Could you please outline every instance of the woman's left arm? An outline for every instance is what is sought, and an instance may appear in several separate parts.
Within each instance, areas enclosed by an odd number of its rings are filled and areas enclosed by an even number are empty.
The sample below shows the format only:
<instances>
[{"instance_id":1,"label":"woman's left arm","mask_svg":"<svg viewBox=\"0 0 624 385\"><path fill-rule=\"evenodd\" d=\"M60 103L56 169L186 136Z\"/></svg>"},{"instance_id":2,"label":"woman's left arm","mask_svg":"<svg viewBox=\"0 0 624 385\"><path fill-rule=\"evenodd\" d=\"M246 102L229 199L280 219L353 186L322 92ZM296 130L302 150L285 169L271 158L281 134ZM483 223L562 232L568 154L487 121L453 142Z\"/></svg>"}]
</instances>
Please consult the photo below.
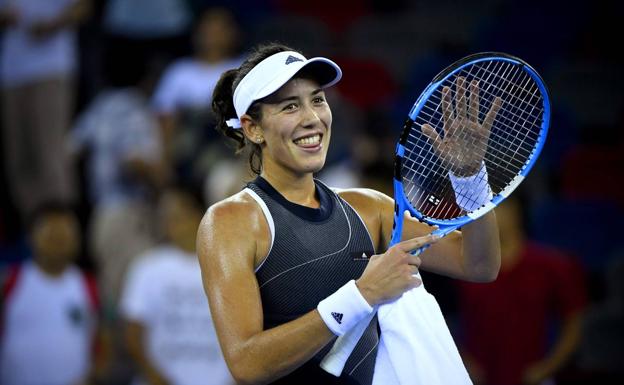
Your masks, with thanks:
<instances>
[{"instance_id":1,"label":"woman's left arm","mask_svg":"<svg viewBox=\"0 0 624 385\"><path fill-rule=\"evenodd\" d=\"M490 282L496 278L500 268L500 244L498 227L494 211L491 211L478 219L466 225L459 231L454 231L426 250L420 255L422 262L420 269L451 277L474 282ZM386 195L379 194L381 203L384 244L388 245L392 231L394 201ZM423 235L436 229L423 224L409 215L405 214L402 239L408 239Z\"/></svg>"},{"instance_id":2,"label":"woman's left arm","mask_svg":"<svg viewBox=\"0 0 624 385\"><path fill-rule=\"evenodd\" d=\"M496 279L500 266L500 248L498 228L495 215L492 211L462 228L462 231L454 231L426 250L420 255L422 262L420 269L455 278L478 282L488 282ZM393 227L394 201L388 196L372 189L352 189L340 191L341 197L349 202L360 215L367 227L378 252L382 252L388 249ZM432 232L435 228L420 222L405 213L402 240L423 236Z\"/></svg>"},{"instance_id":3,"label":"woman's left arm","mask_svg":"<svg viewBox=\"0 0 624 385\"><path fill-rule=\"evenodd\" d=\"M421 268L442 274L474 282L490 282L496 279L500 268L500 245L498 227L494 211L491 211L480 218L464 226L461 230L442 240L421 255L422 263Z\"/></svg>"}]
</instances>

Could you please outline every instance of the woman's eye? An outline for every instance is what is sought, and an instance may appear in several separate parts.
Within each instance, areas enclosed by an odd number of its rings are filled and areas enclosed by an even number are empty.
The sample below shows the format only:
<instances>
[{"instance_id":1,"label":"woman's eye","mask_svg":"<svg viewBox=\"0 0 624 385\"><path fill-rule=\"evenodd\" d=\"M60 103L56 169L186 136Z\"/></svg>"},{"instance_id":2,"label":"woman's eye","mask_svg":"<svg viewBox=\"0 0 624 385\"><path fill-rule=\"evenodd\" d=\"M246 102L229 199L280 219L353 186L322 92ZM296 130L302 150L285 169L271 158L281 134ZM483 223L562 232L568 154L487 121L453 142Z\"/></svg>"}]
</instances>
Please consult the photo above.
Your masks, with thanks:
<instances>
[{"instance_id":1,"label":"woman's eye","mask_svg":"<svg viewBox=\"0 0 624 385\"><path fill-rule=\"evenodd\" d=\"M326 102L324 98L319 96L319 97L314 98L313 101L314 103L319 104Z\"/></svg>"},{"instance_id":2,"label":"woman's eye","mask_svg":"<svg viewBox=\"0 0 624 385\"><path fill-rule=\"evenodd\" d=\"M297 107L298 106L294 103L292 103L287 105L282 109L285 111L291 111L296 109Z\"/></svg>"}]
</instances>

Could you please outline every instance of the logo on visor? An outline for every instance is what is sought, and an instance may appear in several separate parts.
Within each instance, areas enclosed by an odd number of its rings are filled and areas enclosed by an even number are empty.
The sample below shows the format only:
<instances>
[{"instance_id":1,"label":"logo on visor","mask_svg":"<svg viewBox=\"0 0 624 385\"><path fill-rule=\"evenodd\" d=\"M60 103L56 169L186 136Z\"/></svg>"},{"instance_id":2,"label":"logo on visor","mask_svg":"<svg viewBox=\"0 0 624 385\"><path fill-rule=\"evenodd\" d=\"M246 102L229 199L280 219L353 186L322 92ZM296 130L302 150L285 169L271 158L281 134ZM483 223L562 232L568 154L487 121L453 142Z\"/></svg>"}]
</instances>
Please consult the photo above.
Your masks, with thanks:
<instances>
[{"instance_id":1,"label":"logo on visor","mask_svg":"<svg viewBox=\"0 0 624 385\"><path fill-rule=\"evenodd\" d=\"M303 61L302 59L295 57L291 55L289 55L285 63L286 65L290 64L294 62Z\"/></svg>"}]
</instances>

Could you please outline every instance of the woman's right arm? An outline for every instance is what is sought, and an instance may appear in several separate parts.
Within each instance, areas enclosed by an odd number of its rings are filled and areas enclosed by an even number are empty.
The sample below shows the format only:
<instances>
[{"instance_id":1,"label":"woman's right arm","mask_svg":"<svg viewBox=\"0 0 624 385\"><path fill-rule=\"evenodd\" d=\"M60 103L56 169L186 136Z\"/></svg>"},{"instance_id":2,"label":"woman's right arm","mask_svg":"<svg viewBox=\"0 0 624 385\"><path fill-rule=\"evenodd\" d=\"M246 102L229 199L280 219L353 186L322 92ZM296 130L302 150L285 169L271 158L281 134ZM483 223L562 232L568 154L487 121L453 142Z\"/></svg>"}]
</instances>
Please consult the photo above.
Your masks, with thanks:
<instances>
[{"instance_id":1,"label":"woman's right arm","mask_svg":"<svg viewBox=\"0 0 624 385\"><path fill-rule=\"evenodd\" d=\"M263 314L260 294L254 271L258 255L267 252L262 240L269 240L268 227L262 213L252 201L245 199L243 195L218 203L210 208L203 219L198 232L198 252L204 285L209 301L211 312L225 359L232 374L239 384L261 384L273 381L290 373L310 359L335 337L326 325L316 309L297 319L268 330L263 330ZM408 289L420 284L412 275L419 263L419 259L408 254L404 249L416 247L429 239L424 238L406 241L389 250L383 264L378 256L373 256L357 285L365 299L373 305L395 298Z\"/></svg>"},{"instance_id":2,"label":"woman's right arm","mask_svg":"<svg viewBox=\"0 0 624 385\"><path fill-rule=\"evenodd\" d=\"M312 311L297 319L269 330L263 331L263 315L259 289L254 272L254 263L260 237L266 236L266 229L263 223L264 219L257 211L253 202L239 201L223 201L210 208L203 219L198 231L198 252L204 285L209 301L211 312L225 359L232 374L239 384L258 384L270 382L288 374L311 358L334 337L316 310Z\"/></svg>"}]
</instances>

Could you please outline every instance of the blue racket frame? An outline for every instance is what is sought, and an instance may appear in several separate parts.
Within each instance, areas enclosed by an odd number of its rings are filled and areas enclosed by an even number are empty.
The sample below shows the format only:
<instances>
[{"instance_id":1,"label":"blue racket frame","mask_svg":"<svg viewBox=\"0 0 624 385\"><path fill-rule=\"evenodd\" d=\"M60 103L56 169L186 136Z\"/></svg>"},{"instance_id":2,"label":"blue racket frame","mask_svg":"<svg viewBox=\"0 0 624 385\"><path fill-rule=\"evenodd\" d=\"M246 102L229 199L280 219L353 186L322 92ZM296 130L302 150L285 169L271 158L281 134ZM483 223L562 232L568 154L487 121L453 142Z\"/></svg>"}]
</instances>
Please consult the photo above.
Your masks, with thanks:
<instances>
[{"instance_id":1,"label":"blue racket frame","mask_svg":"<svg viewBox=\"0 0 624 385\"><path fill-rule=\"evenodd\" d=\"M393 182L395 205L394 224L390 246L401 241L403 225L403 216L407 210L412 217L416 217L419 221L439 227L431 233L433 234L443 236L480 217L495 207L513 192L527 175L534 165L544 145L550 124L550 97L546 86L539 74L529 65L521 59L503 53L487 52L469 56L454 64L437 75L432 82L421 94L410 111L399 142L396 147L395 155L395 168ZM446 80L466 67L480 62L493 61L504 61L519 65L533 78L542 95L544 111L541 128L534 152L514 180L499 193L494 195L490 202L475 211L460 217L446 220L439 220L427 217L414 208L405 196L402 183L401 168L405 151L404 145L406 134L411 128L424 105L429 98ZM421 252L427 247L416 250L415 255Z\"/></svg>"}]
</instances>

